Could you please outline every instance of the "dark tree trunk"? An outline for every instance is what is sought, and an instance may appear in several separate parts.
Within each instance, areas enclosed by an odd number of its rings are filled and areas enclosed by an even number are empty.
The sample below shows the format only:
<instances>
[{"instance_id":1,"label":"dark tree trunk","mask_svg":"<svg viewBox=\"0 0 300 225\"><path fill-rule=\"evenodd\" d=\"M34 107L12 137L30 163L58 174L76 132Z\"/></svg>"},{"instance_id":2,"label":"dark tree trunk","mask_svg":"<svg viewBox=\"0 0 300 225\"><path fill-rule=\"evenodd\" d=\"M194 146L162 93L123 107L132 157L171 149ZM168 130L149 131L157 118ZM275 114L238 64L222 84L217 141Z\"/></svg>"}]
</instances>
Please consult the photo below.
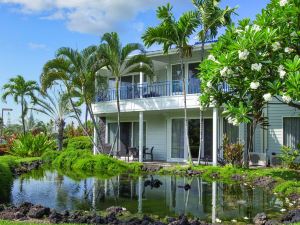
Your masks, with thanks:
<instances>
[{"instance_id":1,"label":"dark tree trunk","mask_svg":"<svg viewBox=\"0 0 300 225\"><path fill-rule=\"evenodd\" d=\"M248 168L249 166L249 152L253 152L253 142L256 128L257 124L255 120L253 119L251 123L250 124L249 130L249 134L247 134L249 138L248 139L247 143L247 147L244 153L244 167Z\"/></svg>"},{"instance_id":2,"label":"dark tree trunk","mask_svg":"<svg viewBox=\"0 0 300 225\"><path fill-rule=\"evenodd\" d=\"M25 111L24 103L24 99L22 96L21 103L21 112L22 110L21 114L22 113L21 117L22 121L23 132L24 136L26 134L25 119L25 114L24 109Z\"/></svg>"},{"instance_id":3,"label":"dark tree trunk","mask_svg":"<svg viewBox=\"0 0 300 225\"><path fill-rule=\"evenodd\" d=\"M58 122L58 138L57 136L58 142L58 150L61 151L63 147L64 131L65 125L65 121L62 119L61 118Z\"/></svg>"}]
</instances>

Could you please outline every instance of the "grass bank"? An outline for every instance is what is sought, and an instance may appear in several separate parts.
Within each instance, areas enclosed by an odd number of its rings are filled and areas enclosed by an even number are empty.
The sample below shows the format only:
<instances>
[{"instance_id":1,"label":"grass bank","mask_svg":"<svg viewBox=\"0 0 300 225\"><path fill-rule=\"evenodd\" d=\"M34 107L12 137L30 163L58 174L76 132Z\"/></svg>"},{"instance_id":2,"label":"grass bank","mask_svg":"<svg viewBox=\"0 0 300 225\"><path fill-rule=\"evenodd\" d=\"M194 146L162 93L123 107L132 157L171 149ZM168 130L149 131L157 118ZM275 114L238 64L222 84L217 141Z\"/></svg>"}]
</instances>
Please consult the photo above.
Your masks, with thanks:
<instances>
[{"instance_id":1,"label":"grass bank","mask_svg":"<svg viewBox=\"0 0 300 225\"><path fill-rule=\"evenodd\" d=\"M1 199L0 200L4 201L4 202L8 200L10 192L7 190L10 190L13 180L13 176L12 169L20 165L21 163L26 162L30 162L35 161L41 159L39 158L22 158L14 156L7 155L5 156L0 156L0 195Z\"/></svg>"},{"instance_id":2,"label":"grass bank","mask_svg":"<svg viewBox=\"0 0 300 225\"><path fill-rule=\"evenodd\" d=\"M300 194L300 171L288 169L280 168L260 168L250 169L238 168L230 166L219 167L209 166L202 166L204 165L196 166L183 166L179 165L172 167L168 168L164 168L159 171L160 174L172 174L183 175L187 174L187 171L190 170L199 171L204 179L209 180L220 180L227 183L238 182L253 183L253 181L259 178L264 177L269 177L273 178L276 182L273 191L284 197L288 196L293 193ZM236 175L240 176L241 180L237 180L233 179Z\"/></svg>"},{"instance_id":3,"label":"grass bank","mask_svg":"<svg viewBox=\"0 0 300 225\"><path fill-rule=\"evenodd\" d=\"M141 164L136 162L132 163L127 163L123 161L116 159L106 155L93 155L90 151L84 150L65 150L60 152L56 151L48 151L42 156L42 160L53 168L63 172L63 173L72 177L83 178L90 176L103 177L109 177L114 176L121 173L131 173L136 174L141 171Z\"/></svg>"}]
</instances>

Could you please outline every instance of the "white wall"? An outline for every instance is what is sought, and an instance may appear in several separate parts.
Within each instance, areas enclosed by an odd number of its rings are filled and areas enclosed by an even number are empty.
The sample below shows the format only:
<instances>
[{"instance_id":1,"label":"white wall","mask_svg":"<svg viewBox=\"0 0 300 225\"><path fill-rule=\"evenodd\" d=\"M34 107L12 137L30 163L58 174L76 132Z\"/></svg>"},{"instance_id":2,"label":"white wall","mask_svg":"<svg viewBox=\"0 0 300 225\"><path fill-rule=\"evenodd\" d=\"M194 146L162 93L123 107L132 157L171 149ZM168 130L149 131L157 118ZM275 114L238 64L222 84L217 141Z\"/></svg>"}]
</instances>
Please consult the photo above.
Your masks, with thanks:
<instances>
[{"instance_id":1,"label":"white wall","mask_svg":"<svg viewBox=\"0 0 300 225\"><path fill-rule=\"evenodd\" d=\"M150 149L153 145L154 147L153 154L154 160L166 160L167 158L167 136L166 125L167 127L166 119L162 116L157 116L159 115L155 116L146 116L145 119L147 126L146 132L147 146Z\"/></svg>"},{"instance_id":2,"label":"white wall","mask_svg":"<svg viewBox=\"0 0 300 225\"><path fill-rule=\"evenodd\" d=\"M300 110L298 110L292 107L290 107L284 104L278 104L274 103L268 104L267 110L268 110L269 121L270 127L269 125L268 140L268 151L270 155L273 152L279 153L280 149L283 144L283 118L286 117L300 117Z\"/></svg>"}]
</instances>

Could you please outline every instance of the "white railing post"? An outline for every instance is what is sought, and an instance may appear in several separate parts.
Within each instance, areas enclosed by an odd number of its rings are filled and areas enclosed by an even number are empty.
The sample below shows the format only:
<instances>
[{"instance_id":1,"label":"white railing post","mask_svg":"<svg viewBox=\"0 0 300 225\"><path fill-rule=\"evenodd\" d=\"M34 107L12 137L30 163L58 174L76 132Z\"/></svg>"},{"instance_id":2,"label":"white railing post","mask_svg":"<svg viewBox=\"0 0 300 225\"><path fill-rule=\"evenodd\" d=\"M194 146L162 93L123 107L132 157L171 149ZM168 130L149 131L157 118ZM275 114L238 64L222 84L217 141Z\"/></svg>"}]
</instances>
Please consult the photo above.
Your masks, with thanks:
<instances>
[{"instance_id":1,"label":"white railing post","mask_svg":"<svg viewBox=\"0 0 300 225\"><path fill-rule=\"evenodd\" d=\"M140 89L140 98L143 98L143 84L144 76L143 72L140 72L140 79L139 83ZM142 61L140 64L140 67L144 66L143 65Z\"/></svg>"}]
</instances>

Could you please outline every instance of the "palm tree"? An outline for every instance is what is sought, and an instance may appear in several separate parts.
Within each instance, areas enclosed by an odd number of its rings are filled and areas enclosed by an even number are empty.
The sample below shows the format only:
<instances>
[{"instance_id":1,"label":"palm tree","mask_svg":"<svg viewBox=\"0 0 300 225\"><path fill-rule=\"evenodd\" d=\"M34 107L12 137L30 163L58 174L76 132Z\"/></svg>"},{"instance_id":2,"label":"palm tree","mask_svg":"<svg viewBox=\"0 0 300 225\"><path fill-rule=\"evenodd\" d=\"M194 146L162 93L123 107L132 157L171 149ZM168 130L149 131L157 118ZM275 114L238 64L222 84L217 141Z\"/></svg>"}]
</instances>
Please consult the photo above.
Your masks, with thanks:
<instances>
[{"instance_id":1,"label":"palm tree","mask_svg":"<svg viewBox=\"0 0 300 225\"><path fill-rule=\"evenodd\" d=\"M2 96L3 101L7 101L6 100L8 96L12 96L14 100L17 104L21 104L21 115L23 131L24 135L26 132L25 121L25 117L28 111L28 101L30 100L32 104L36 103L37 99L35 95L35 91L39 91L39 89L38 85L36 81L26 81L23 76L19 75L15 77L10 79L8 83L3 85L4 93Z\"/></svg>"},{"instance_id":2,"label":"palm tree","mask_svg":"<svg viewBox=\"0 0 300 225\"><path fill-rule=\"evenodd\" d=\"M106 33L103 35L101 40L102 42L98 50L98 56L101 61L101 67L106 68L115 79L116 95L117 109L118 113L117 118L118 121L117 130L114 143L112 146L112 151L116 140L118 140L118 151L120 151L120 107L119 84L122 77L125 76L143 72L150 77L153 73L152 66L152 61L146 57L144 48L141 44L137 43L131 43L127 44L123 47L120 41L118 34L114 32L110 33ZM129 56L134 52L138 51L140 54Z\"/></svg>"},{"instance_id":3,"label":"palm tree","mask_svg":"<svg viewBox=\"0 0 300 225\"><path fill-rule=\"evenodd\" d=\"M186 81L184 71L184 58L191 57L192 53L192 46L188 42L188 38L192 35L199 24L199 20L197 18L197 13L193 11L190 11L183 13L177 22L172 12L172 7L169 3L165 6L158 7L157 12L157 16L162 22L156 27L149 27L146 31L142 38L146 46L149 47L156 43L157 44L162 44L163 46L164 53L167 54L170 48L171 49L174 45L178 51L179 56L181 64L181 72L183 84L184 104L184 125L185 139L187 144L187 148L189 157L189 160L192 164L192 158L189 144L188 129L188 124L186 102Z\"/></svg>"},{"instance_id":4,"label":"palm tree","mask_svg":"<svg viewBox=\"0 0 300 225\"><path fill-rule=\"evenodd\" d=\"M203 61L205 52L204 47L206 41L212 40L216 37L218 33L218 29L231 23L231 16L237 8L230 9L227 5L225 9L219 8L219 4L221 0L192 0L194 5L197 9L197 16L200 22L200 30L198 34L198 37L201 43L201 61ZM204 109L200 108L200 133L199 131L200 140L198 158L198 164L200 164L201 152L202 154L204 140L203 133L204 135L203 116L203 110Z\"/></svg>"},{"instance_id":5,"label":"palm tree","mask_svg":"<svg viewBox=\"0 0 300 225\"><path fill-rule=\"evenodd\" d=\"M63 92L60 91L56 96L53 92L52 96L48 93L44 93L43 95L44 99L39 99L35 105L39 107L34 107L33 110L40 112L50 117L51 120L54 121L58 129L57 142L58 140L58 150L62 150L63 144L64 133L64 129L66 124L66 119L71 118L75 118L76 120L75 112L73 108L70 103L68 96ZM80 114L80 110L76 108L75 110Z\"/></svg>"},{"instance_id":6,"label":"palm tree","mask_svg":"<svg viewBox=\"0 0 300 225\"><path fill-rule=\"evenodd\" d=\"M89 46L80 52L71 48L67 48L65 47L61 48L57 51L56 58L47 62L44 66L43 71L40 78L42 86L42 91L46 90L58 82L61 82L65 85L70 102L76 117L80 125L83 129L86 135L90 137L90 139L99 151L100 153L102 150L101 133L92 110L92 103L94 102L96 93L96 87L95 83L101 83L102 79L98 75L96 66L97 62L96 54L97 46ZM76 106L85 103L96 131L97 136L100 141L100 151L98 146L88 134L82 121L81 120L79 115L76 110ZM79 101L74 102L74 98Z\"/></svg>"}]
</instances>

